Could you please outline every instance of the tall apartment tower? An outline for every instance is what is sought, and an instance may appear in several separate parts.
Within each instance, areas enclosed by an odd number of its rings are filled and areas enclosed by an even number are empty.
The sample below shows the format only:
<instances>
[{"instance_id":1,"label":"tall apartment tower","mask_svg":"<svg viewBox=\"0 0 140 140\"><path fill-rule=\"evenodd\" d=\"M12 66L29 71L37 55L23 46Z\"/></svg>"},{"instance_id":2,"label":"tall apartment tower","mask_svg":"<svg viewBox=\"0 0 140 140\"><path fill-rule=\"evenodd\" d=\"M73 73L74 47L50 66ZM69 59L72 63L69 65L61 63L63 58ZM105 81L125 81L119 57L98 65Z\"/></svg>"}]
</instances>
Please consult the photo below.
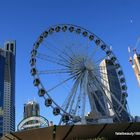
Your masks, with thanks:
<instances>
[{"instance_id":1,"label":"tall apartment tower","mask_svg":"<svg viewBox=\"0 0 140 140\"><path fill-rule=\"evenodd\" d=\"M112 110L116 110L121 107L120 106L116 101L111 95L112 93L115 96L118 101L121 101L123 97L123 104L124 102L123 107L124 105L125 111L124 108L119 115L120 121L122 121L126 122L130 120L129 116L127 112L125 110L127 110L127 102L125 97L127 97L126 89L125 88L123 92L122 90L122 86L124 89L123 84L121 87L120 82L120 80L117 74L117 73L116 69L111 60L105 59L100 63L101 81L105 88L104 89L106 95L110 101L112 105L112 106L108 103L109 114L110 116L114 116L114 111ZM115 123L117 120L115 117L114 119ZM120 102L121 103L122 105L122 102Z\"/></svg>"},{"instance_id":2,"label":"tall apartment tower","mask_svg":"<svg viewBox=\"0 0 140 140\"><path fill-rule=\"evenodd\" d=\"M24 104L24 119L34 116L39 116L40 115L40 111L39 104L34 101L29 101L28 103Z\"/></svg>"},{"instance_id":3,"label":"tall apartment tower","mask_svg":"<svg viewBox=\"0 0 140 140\"><path fill-rule=\"evenodd\" d=\"M0 48L0 137L5 134L7 133L14 132L15 130L15 74L16 56L16 42L14 41L8 41L4 44L4 48Z\"/></svg>"}]
</instances>

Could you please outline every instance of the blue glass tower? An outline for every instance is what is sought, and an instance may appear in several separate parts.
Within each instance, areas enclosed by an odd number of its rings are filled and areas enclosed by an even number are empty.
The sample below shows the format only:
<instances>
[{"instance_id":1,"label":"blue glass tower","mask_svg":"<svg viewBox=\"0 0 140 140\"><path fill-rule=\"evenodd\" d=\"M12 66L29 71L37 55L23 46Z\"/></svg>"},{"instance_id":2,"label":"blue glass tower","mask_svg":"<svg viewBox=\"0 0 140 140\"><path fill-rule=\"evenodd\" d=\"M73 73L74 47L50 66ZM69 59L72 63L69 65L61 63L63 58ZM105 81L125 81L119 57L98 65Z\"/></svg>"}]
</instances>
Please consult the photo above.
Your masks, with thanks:
<instances>
[{"instance_id":1,"label":"blue glass tower","mask_svg":"<svg viewBox=\"0 0 140 140\"><path fill-rule=\"evenodd\" d=\"M113 109L112 108L108 103L108 107L110 115L110 116L114 116L114 113L116 113L112 110L114 109L116 111L117 109L118 113L120 110L119 116L118 116L121 122L129 122L130 120L129 113L127 109L127 99L126 101L127 93L127 89L123 82L124 81L125 81L123 74L119 77L117 73L118 73L114 65L111 60L107 59L104 59L100 64L100 66L102 66L101 74L102 76L102 83L106 88L106 89L104 88L106 94L112 104L113 107ZM119 104L117 103L120 102L120 104L125 108L121 110L121 108ZM113 120L115 122L117 122L118 120L115 116ZM110 95L113 94L115 98L115 99ZM120 81L123 80L122 82ZM115 100L118 100L118 102L117 101Z\"/></svg>"},{"instance_id":2,"label":"blue glass tower","mask_svg":"<svg viewBox=\"0 0 140 140\"><path fill-rule=\"evenodd\" d=\"M15 131L15 65L16 45L15 41L7 41L5 44L3 49L0 49L0 137L5 134L8 133Z\"/></svg>"}]
</instances>

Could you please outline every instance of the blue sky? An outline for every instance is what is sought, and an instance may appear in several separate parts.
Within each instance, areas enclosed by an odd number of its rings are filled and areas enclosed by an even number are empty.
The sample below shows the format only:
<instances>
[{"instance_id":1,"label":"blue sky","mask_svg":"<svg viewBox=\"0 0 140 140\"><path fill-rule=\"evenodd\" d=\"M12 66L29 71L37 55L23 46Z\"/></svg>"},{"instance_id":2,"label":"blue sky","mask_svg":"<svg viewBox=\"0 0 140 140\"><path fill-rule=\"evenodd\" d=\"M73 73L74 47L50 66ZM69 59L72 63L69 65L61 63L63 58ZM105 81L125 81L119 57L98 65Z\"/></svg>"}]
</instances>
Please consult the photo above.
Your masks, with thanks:
<instances>
[{"instance_id":1,"label":"blue sky","mask_svg":"<svg viewBox=\"0 0 140 140\"><path fill-rule=\"evenodd\" d=\"M135 46L136 41L140 35L140 7L139 9L140 1L138 0L58 0L19 0L0 0L0 45L1 47L6 40L17 40L17 46L16 79L16 121L17 123L22 119L23 115L23 104L30 100L35 98L36 101L40 103L41 109L41 114L51 120L55 121L55 117L51 115L53 113L46 113L46 109L44 105L43 99L38 97L37 92L32 83L33 79L30 75L30 66L29 64L30 54L33 44L37 38L48 26L56 24L65 23L70 23L78 25L88 29L94 33L107 43L107 44L112 46L114 52L118 58L122 67L124 71L127 82L128 88L128 102L130 110L132 115L140 115L140 105L139 101L140 97L140 88L139 88L134 74L131 66L128 61L129 57L127 49L128 46Z\"/></svg>"}]
</instances>

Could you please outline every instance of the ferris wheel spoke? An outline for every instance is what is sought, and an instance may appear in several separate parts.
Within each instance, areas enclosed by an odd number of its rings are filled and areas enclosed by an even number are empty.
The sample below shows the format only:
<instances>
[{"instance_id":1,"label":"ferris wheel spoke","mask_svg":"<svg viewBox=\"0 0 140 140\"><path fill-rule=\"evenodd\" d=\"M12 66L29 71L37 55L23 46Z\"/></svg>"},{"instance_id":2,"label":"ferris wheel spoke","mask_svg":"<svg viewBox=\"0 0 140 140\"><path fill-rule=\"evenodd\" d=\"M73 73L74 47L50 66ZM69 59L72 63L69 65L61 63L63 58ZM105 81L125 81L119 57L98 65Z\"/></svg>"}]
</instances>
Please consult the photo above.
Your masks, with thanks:
<instances>
[{"instance_id":1,"label":"ferris wheel spoke","mask_svg":"<svg viewBox=\"0 0 140 140\"><path fill-rule=\"evenodd\" d=\"M108 91L106 92L109 92L112 97L117 103L120 107L121 106L124 111L128 114L127 110L124 108L124 107L118 100L115 96L105 85L100 82L99 83L101 86L102 87L106 90Z\"/></svg>"},{"instance_id":2,"label":"ferris wheel spoke","mask_svg":"<svg viewBox=\"0 0 140 140\"><path fill-rule=\"evenodd\" d=\"M116 91L120 92L118 88L117 89L115 84L116 82L116 76L112 75L109 75L106 73L100 72L99 74L95 74L98 78L99 76L99 80L100 79L109 84L109 83L112 84L112 82L115 86L114 85L115 89L114 87L115 91ZM106 79L108 79L108 75L109 77L109 81ZM120 82L118 80L119 84L120 86Z\"/></svg>"},{"instance_id":3,"label":"ferris wheel spoke","mask_svg":"<svg viewBox=\"0 0 140 140\"><path fill-rule=\"evenodd\" d=\"M53 56L57 56L58 57L54 58L55 60L59 59L59 60L64 62L65 63L69 65L70 61L69 63L69 59L68 54L67 56L64 52L63 54L62 51L55 47L51 47L51 48L47 45L43 45L49 50L51 50L49 51L55 55ZM53 49L52 50L52 48L53 48ZM55 48L55 49L54 50L54 48Z\"/></svg>"},{"instance_id":4,"label":"ferris wheel spoke","mask_svg":"<svg viewBox=\"0 0 140 140\"><path fill-rule=\"evenodd\" d=\"M115 95L113 96L117 96L116 93L120 93L120 90L114 86L113 87L114 90L112 91L111 89L111 92ZM105 84L109 84L109 82L103 78L101 78L101 82L103 80L105 82L107 83ZM98 77L97 74L96 76ZM110 79L110 81L111 81L111 80ZM114 93L114 91L115 91L115 92Z\"/></svg>"},{"instance_id":5,"label":"ferris wheel spoke","mask_svg":"<svg viewBox=\"0 0 140 140\"><path fill-rule=\"evenodd\" d=\"M93 59L96 54L99 50L99 46L95 45L94 49L93 47L93 51L92 54L88 57L91 59Z\"/></svg>"},{"instance_id":6,"label":"ferris wheel spoke","mask_svg":"<svg viewBox=\"0 0 140 140\"><path fill-rule=\"evenodd\" d=\"M71 80L77 75L73 75L75 76L72 76L62 81L50 89L46 91L48 92L48 93L60 86L64 84L70 80ZM78 72L77 76L79 74Z\"/></svg>"},{"instance_id":7,"label":"ferris wheel spoke","mask_svg":"<svg viewBox=\"0 0 140 140\"><path fill-rule=\"evenodd\" d=\"M68 64L69 65L70 64L67 60L63 58L64 59L60 58L56 58L58 57L51 56L41 53L38 52L37 57L41 57L55 61L57 60L57 61L61 63ZM60 57L60 55L58 56Z\"/></svg>"},{"instance_id":8,"label":"ferris wheel spoke","mask_svg":"<svg viewBox=\"0 0 140 140\"><path fill-rule=\"evenodd\" d=\"M97 96L95 92L93 92L92 91L94 91L92 85L90 83L88 84L90 89L91 89L92 94L93 93L95 97L102 109L106 115L107 116L108 115L107 111L105 107L100 100L98 96Z\"/></svg>"},{"instance_id":9,"label":"ferris wheel spoke","mask_svg":"<svg viewBox=\"0 0 140 140\"><path fill-rule=\"evenodd\" d=\"M89 72L85 71L83 78L81 81L80 89L81 97L81 102L82 100L81 104L82 108L81 117L82 121L85 121L85 116L86 102L86 95L88 95L87 85L88 81L87 76L88 78L88 73Z\"/></svg>"},{"instance_id":10,"label":"ferris wheel spoke","mask_svg":"<svg viewBox=\"0 0 140 140\"><path fill-rule=\"evenodd\" d=\"M76 94L78 89L78 87L80 84L83 73L81 73L79 77L78 77L76 81L77 81L77 86L76 87L75 94L73 94L73 98L70 105L69 113L71 113L72 112L74 103L76 98ZM75 109L74 108L74 110L75 110Z\"/></svg>"},{"instance_id":11,"label":"ferris wheel spoke","mask_svg":"<svg viewBox=\"0 0 140 140\"><path fill-rule=\"evenodd\" d=\"M59 54L61 51L58 47L58 45L54 44L54 41L53 43L48 41L47 39L44 43L42 43L45 48L49 50L53 53L55 54ZM57 47L56 48L56 46L57 46Z\"/></svg>"},{"instance_id":12,"label":"ferris wheel spoke","mask_svg":"<svg viewBox=\"0 0 140 140\"><path fill-rule=\"evenodd\" d=\"M63 50L58 49L60 48L55 48L54 46L55 50L50 49L54 47L49 48L46 46L49 50L52 50L50 51L54 53L55 51L55 55L62 61L66 62L68 64L71 62L69 60L72 58L67 54L68 53Z\"/></svg>"},{"instance_id":13,"label":"ferris wheel spoke","mask_svg":"<svg viewBox=\"0 0 140 140\"><path fill-rule=\"evenodd\" d=\"M102 68L101 68L97 66L98 67L96 67L93 69L90 70L93 71L100 75L102 77L108 77L108 74L104 72L102 72L106 70L106 67ZM117 77L112 74L110 74L109 77L114 78L115 78ZM117 70L116 69L112 67L112 68L107 69L110 70L115 70L113 69ZM112 80L114 80L113 78Z\"/></svg>"},{"instance_id":14,"label":"ferris wheel spoke","mask_svg":"<svg viewBox=\"0 0 140 140\"><path fill-rule=\"evenodd\" d=\"M71 112L74 102L77 90L79 85L79 81L76 81L75 84L74 84L72 89L70 93L71 93L69 98L68 99L67 105L66 105L65 109L66 111L69 107L69 114Z\"/></svg>"},{"instance_id":15,"label":"ferris wheel spoke","mask_svg":"<svg viewBox=\"0 0 140 140\"><path fill-rule=\"evenodd\" d=\"M104 82L106 82L107 84L109 84L109 81L106 80L106 79L103 78L103 76L95 75L97 77L102 80L101 81L103 80ZM112 93L117 93L118 92L119 94L120 90L117 87L113 86L114 91L111 91ZM112 80L112 82L116 82L116 80L114 80L115 77L112 76L112 77L110 77L110 84ZM116 91L114 92L114 91ZM102 83L102 82L101 83ZM115 95L114 96L115 96Z\"/></svg>"},{"instance_id":16,"label":"ferris wheel spoke","mask_svg":"<svg viewBox=\"0 0 140 140\"><path fill-rule=\"evenodd\" d=\"M63 110L67 110L70 106L70 109L71 111L74 101L73 102L74 98L73 95L74 97L75 96L79 85L79 79L81 76L81 74L79 74L76 79L74 84L73 85L71 90L65 101L63 105L63 108L66 108ZM73 101L72 98L72 96L73 97ZM71 107L70 105L71 102ZM70 112L70 111L69 110L69 112Z\"/></svg>"},{"instance_id":17,"label":"ferris wheel spoke","mask_svg":"<svg viewBox=\"0 0 140 140\"><path fill-rule=\"evenodd\" d=\"M99 77L103 79L107 79L108 77L108 75L110 80L115 82L116 80L116 76L112 75L109 75L106 73L100 72L101 75L98 75Z\"/></svg>"},{"instance_id":18,"label":"ferris wheel spoke","mask_svg":"<svg viewBox=\"0 0 140 140\"><path fill-rule=\"evenodd\" d=\"M112 92L113 91L108 90L108 88L106 88L102 83L103 87L108 91L106 92L109 92L112 97L119 106L120 107L124 110L122 111L124 111L130 116L127 111L125 107L121 104Z\"/></svg>"},{"instance_id":19,"label":"ferris wheel spoke","mask_svg":"<svg viewBox=\"0 0 140 140\"><path fill-rule=\"evenodd\" d=\"M80 62L79 58L81 58L76 56L79 55L75 53L77 52L73 52L75 51L71 48L75 45L73 44L72 43L70 47L69 48L66 44L65 49L66 47L67 51L66 50L64 51L68 52L66 51L71 52L71 58L70 58L72 61L75 60L75 62ZM77 50L76 49L76 51L77 51ZM80 50L79 49L79 51L80 51Z\"/></svg>"},{"instance_id":20,"label":"ferris wheel spoke","mask_svg":"<svg viewBox=\"0 0 140 140\"><path fill-rule=\"evenodd\" d=\"M41 56L35 56L38 58L42 60L44 60L54 64L58 64L57 65L69 68L69 66L60 62L56 60L52 60L48 58Z\"/></svg>"},{"instance_id":21,"label":"ferris wheel spoke","mask_svg":"<svg viewBox=\"0 0 140 140\"><path fill-rule=\"evenodd\" d=\"M77 112L80 107L81 96L80 91L78 97L77 102L75 108L73 112L74 117L75 116ZM71 111L71 113L72 113L72 112Z\"/></svg>"},{"instance_id":22,"label":"ferris wheel spoke","mask_svg":"<svg viewBox=\"0 0 140 140\"><path fill-rule=\"evenodd\" d=\"M54 44L52 46L54 46L53 48L55 48L55 50L53 50L53 53L56 52L58 53L57 56L63 59L67 62L69 63L69 60L73 60L74 62L75 60L71 57L67 51L65 51L65 49L61 50L61 49L59 49L58 47L57 48L55 46L58 46L58 45L55 45ZM46 48L48 48L48 46L47 45L45 45ZM51 43L52 44L52 43Z\"/></svg>"},{"instance_id":23,"label":"ferris wheel spoke","mask_svg":"<svg viewBox=\"0 0 140 140\"><path fill-rule=\"evenodd\" d=\"M61 50L59 49L58 50L60 53L56 55L59 57L63 60L65 60L65 63L66 61L69 65L71 62L70 60L75 60L67 53L68 52L64 50L66 49Z\"/></svg>"},{"instance_id":24,"label":"ferris wheel spoke","mask_svg":"<svg viewBox=\"0 0 140 140\"><path fill-rule=\"evenodd\" d=\"M109 71L110 70L118 68L117 67L113 65L112 66L108 66ZM106 69L106 66L99 66L99 69L102 70Z\"/></svg>"},{"instance_id":25,"label":"ferris wheel spoke","mask_svg":"<svg viewBox=\"0 0 140 140\"><path fill-rule=\"evenodd\" d=\"M38 71L38 73L39 75L44 74L59 74L70 73L72 72L68 69L56 69L52 70L44 70Z\"/></svg>"},{"instance_id":26,"label":"ferris wheel spoke","mask_svg":"<svg viewBox=\"0 0 140 140\"><path fill-rule=\"evenodd\" d=\"M81 117L84 122L85 118L85 111L86 107L85 109L86 105L86 94L87 93L83 92L82 97L82 108Z\"/></svg>"},{"instance_id":27,"label":"ferris wheel spoke","mask_svg":"<svg viewBox=\"0 0 140 140\"><path fill-rule=\"evenodd\" d=\"M106 94L103 87L104 87L100 81L94 74L93 75L92 74L90 74L90 78L93 79L94 79L93 76L94 75L95 77L96 81L98 82L96 84L95 82L93 83L97 88L97 89L101 90L101 91L103 94L105 98L109 104L112 110L115 114L118 120L119 121L120 121L119 114L114 108L112 103L109 98Z\"/></svg>"}]
</instances>

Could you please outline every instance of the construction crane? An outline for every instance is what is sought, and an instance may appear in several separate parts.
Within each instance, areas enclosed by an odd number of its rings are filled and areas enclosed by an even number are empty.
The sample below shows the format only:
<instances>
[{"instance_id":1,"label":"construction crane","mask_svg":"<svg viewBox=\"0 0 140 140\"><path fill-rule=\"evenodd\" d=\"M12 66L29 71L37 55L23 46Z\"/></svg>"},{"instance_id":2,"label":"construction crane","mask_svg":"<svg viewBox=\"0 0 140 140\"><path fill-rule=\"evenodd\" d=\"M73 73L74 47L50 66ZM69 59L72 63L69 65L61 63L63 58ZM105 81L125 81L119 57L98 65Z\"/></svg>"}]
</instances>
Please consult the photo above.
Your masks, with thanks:
<instances>
[{"instance_id":1,"label":"construction crane","mask_svg":"<svg viewBox=\"0 0 140 140\"><path fill-rule=\"evenodd\" d=\"M133 69L138 82L140 88L140 53L138 53L137 48L139 47L140 43L140 36L137 41L134 49L133 50L132 52L129 46L128 48L129 56L129 61L132 66Z\"/></svg>"}]
</instances>

